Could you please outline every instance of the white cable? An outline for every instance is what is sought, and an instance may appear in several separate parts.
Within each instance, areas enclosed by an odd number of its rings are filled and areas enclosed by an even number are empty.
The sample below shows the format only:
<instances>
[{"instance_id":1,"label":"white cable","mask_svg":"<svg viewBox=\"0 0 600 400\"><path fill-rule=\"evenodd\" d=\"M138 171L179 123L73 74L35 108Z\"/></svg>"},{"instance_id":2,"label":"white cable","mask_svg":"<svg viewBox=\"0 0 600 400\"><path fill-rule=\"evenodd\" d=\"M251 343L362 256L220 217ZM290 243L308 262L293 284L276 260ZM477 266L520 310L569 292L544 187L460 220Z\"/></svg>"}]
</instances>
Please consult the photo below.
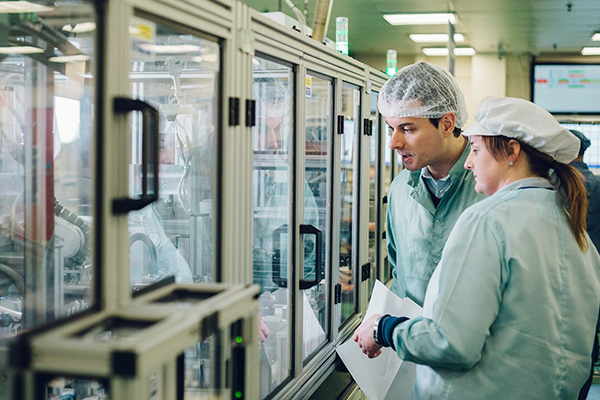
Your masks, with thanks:
<instances>
[{"instance_id":1,"label":"white cable","mask_svg":"<svg viewBox=\"0 0 600 400\"><path fill-rule=\"evenodd\" d=\"M286 4L289 6L296 16L300 24L300 29L302 34L305 35L306 20L304 16L300 10L293 4L291 0L285 0Z\"/></svg>"}]
</instances>

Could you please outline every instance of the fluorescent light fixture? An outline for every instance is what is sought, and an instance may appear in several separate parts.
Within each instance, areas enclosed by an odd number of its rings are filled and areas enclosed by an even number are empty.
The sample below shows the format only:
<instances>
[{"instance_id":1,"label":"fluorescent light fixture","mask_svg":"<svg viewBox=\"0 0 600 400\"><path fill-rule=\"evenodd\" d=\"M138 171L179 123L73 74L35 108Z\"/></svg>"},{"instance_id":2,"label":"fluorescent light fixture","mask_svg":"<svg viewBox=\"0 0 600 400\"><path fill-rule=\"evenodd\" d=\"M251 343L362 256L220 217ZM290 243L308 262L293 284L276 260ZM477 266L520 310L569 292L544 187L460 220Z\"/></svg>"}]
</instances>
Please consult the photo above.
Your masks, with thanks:
<instances>
[{"instance_id":1,"label":"fluorescent light fixture","mask_svg":"<svg viewBox=\"0 0 600 400\"><path fill-rule=\"evenodd\" d=\"M61 63L86 61L90 60L90 56L89 56L82 54L78 54L80 55L60 56L50 57L48 60L51 62Z\"/></svg>"},{"instance_id":2,"label":"fluorescent light fixture","mask_svg":"<svg viewBox=\"0 0 600 400\"><path fill-rule=\"evenodd\" d=\"M595 41L600 41L600 33L596 33L592 36L592 40Z\"/></svg>"},{"instance_id":3,"label":"fluorescent light fixture","mask_svg":"<svg viewBox=\"0 0 600 400\"><path fill-rule=\"evenodd\" d=\"M0 2L0 14L17 13L24 13L33 12L38 13L51 11L54 9L51 7L45 6L26 1L7 1L3 2Z\"/></svg>"},{"instance_id":4,"label":"fluorescent light fixture","mask_svg":"<svg viewBox=\"0 0 600 400\"><path fill-rule=\"evenodd\" d=\"M600 47L584 47L581 52L582 55L600 55Z\"/></svg>"},{"instance_id":5,"label":"fluorescent light fixture","mask_svg":"<svg viewBox=\"0 0 600 400\"><path fill-rule=\"evenodd\" d=\"M448 42L448 34L409 34L410 39L417 43L443 43ZM454 40L456 43L460 43L464 42L464 35L456 33L458 34L454 34Z\"/></svg>"},{"instance_id":6,"label":"fluorescent light fixture","mask_svg":"<svg viewBox=\"0 0 600 400\"><path fill-rule=\"evenodd\" d=\"M382 17L392 25L447 25L449 22L453 24L457 21L455 13L421 13L417 14L384 14Z\"/></svg>"},{"instance_id":7,"label":"fluorescent light fixture","mask_svg":"<svg viewBox=\"0 0 600 400\"><path fill-rule=\"evenodd\" d=\"M89 32L92 31L96 30L96 23L92 22L82 22L84 23L79 23L74 26L72 25L67 25L63 26L62 30L66 32L79 33Z\"/></svg>"},{"instance_id":8,"label":"fluorescent light fixture","mask_svg":"<svg viewBox=\"0 0 600 400\"><path fill-rule=\"evenodd\" d=\"M10 46L8 47L0 47L0 54L30 54L43 53L44 49L32 46Z\"/></svg>"},{"instance_id":9,"label":"fluorescent light fixture","mask_svg":"<svg viewBox=\"0 0 600 400\"><path fill-rule=\"evenodd\" d=\"M201 48L196 45L160 45L148 44L144 43L139 45L139 48L146 51L158 54L189 53L200 52Z\"/></svg>"},{"instance_id":10,"label":"fluorescent light fixture","mask_svg":"<svg viewBox=\"0 0 600 400\"><path fill-rule=\"evenodd\" d=\"M448 56L448 48L423 48L422 50L425 55L430 56ZM458 47L454 49L454 56L472 56L476 54L474 49L470 47Z\"/></svg>"}]
</instances>

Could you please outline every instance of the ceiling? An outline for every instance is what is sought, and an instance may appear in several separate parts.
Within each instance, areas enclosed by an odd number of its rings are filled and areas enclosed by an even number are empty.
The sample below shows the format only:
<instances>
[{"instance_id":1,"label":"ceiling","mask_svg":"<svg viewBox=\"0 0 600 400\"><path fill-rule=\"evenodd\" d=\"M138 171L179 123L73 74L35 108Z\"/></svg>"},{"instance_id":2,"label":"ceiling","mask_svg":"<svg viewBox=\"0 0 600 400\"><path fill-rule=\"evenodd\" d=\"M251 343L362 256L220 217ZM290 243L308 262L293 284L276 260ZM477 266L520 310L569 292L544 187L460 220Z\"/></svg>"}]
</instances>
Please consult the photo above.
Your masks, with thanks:
<instances>
[{"instance_id":1,"label":"ceiling","mask_svg":"<svg viewBox=\"0 0 600 400\"><path fill-rule=\"evenodd\" d=\"M327 37L335 39L335 18L339 16L349 17L349 29L350 55L358 58L369 55L385 55L387 49L396 49L399 56L414 56L422 54L420 48L432 45L416 44L408 38L409 33L447 33L447 26L392 26L381 17L385 13L445 12L455 11L459 20L455 27L456 33L465 34L465 45L473 47L478 54L497 54L500 43L505 53L542 55L565 54L579 55L583 46L600 46L600 42L591 41L592 34L600 30L600 0L388 0L334 0ZM245 0L246 4L260 11L281 11L293 17L292 12L283 0ZM312 25L314 11L317 0L292 0L300 10L308 9L308 26ZM571 4L569 12L567 4Z\"/></svg>"}]
</instances>

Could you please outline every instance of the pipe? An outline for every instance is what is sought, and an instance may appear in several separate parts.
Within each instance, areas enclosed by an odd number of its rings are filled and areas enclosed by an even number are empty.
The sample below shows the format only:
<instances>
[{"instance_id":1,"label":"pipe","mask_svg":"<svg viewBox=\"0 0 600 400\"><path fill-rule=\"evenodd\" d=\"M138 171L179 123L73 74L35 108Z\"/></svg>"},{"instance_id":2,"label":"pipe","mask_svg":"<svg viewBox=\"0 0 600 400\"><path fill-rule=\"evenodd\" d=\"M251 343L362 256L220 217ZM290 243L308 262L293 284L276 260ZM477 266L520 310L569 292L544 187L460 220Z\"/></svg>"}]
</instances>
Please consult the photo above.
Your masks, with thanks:
<instances>
[{"instance_id":1,"label":"pipe","mask_svg":"<svg viewBox=\"0 0 600 400\"><path fill-rule=\"evenodd\" d=\"M320 42L324 41L327 31L331 13L333 2L333 0L317 0L313 22L313 33L312 35L314 39Z\"/></svg>"}]
</instances>

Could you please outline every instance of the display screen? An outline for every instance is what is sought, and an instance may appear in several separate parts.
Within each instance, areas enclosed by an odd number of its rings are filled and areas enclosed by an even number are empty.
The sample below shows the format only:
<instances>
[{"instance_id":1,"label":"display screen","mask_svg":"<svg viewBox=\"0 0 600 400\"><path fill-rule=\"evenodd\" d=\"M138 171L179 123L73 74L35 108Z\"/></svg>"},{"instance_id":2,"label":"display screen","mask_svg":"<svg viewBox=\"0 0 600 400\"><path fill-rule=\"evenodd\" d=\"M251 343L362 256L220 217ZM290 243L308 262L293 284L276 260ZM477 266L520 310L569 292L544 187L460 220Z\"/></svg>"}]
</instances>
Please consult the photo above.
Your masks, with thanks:
<instances>
[{"instance_id":1,"label":"display screen","mask_svg":"<svg viewBox=\"0 0 600 400\"><path fill-rule=\"evenodd\" d=\"M586 64L534 64L533 69L532 92L532 101L552 113L561 114L600 114L600 65Z\"/></svg>"}]
</instances>

